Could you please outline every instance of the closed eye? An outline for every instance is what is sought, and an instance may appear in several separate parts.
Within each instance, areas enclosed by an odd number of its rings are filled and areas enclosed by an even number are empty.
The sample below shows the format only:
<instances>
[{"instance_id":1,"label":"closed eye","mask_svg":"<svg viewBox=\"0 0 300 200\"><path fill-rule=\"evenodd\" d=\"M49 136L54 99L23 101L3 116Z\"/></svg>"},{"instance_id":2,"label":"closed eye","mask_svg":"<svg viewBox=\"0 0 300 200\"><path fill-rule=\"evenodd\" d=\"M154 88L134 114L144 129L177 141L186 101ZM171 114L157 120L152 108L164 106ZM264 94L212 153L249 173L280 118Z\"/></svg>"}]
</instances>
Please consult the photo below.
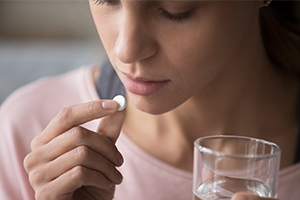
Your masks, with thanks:
<instances>
[{"instance_id":1,"label":"closed eye","mask_svg":"<svg viewBox=\"0 0 300 200\"><path fill-rule=\"evenodd\" d=\"M187 19L191 16L193 9L185 12L179 13L171 13L167 11L164 9L160 8L160 11L162 15L166 18L170 20L179 21L181 21Z\"/></svg>"},{"instance_id":2,"label":"closed eye","mask_svg":"<svg viewBox=\"0 0 300 200\"><path fill-rule=\"evenodd\" d=\"M159 8L160 14L165 18L169 20L180 22L184 20L189 18L191 16L193 9L184 12L178 13L172 13L162 8ZM90 0L95 4L99 5L103 5L105 4L111 6L117 5L121 3L121 1L119 0Z\"/></svg>"},{"instance_id":3,"label":"closed eye","mask_svg":"<svg viewBox=\"0 0 300 200\"><path fill-rule=\"evenodd\" d=\"M120 0L92 0L94 4L101 5L105 4L110 5L116 5L120 4Z\"/></svg>"}]
</instances>

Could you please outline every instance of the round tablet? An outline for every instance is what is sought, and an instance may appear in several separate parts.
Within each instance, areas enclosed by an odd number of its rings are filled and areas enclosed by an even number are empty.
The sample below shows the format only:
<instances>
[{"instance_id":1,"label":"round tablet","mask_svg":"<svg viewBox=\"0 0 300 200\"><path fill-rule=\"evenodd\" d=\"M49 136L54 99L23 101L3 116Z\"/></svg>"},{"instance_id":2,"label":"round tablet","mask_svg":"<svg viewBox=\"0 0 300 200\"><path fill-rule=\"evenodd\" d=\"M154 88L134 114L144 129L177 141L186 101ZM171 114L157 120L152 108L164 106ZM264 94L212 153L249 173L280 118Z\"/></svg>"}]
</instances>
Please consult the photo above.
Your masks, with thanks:
<instances>
[{"instance_id":1,"label":"round tablet","mask_svg":"<svg viewBox=\"0 0 300 200\"><path fill-rule=\"evenodd\" d=\"M114 97L113 100L117 102L119 105L118 111L121 111L125 109L127 104L125 97L122 96L122 95L118 95Z\"/></svg>"}]
</instances>

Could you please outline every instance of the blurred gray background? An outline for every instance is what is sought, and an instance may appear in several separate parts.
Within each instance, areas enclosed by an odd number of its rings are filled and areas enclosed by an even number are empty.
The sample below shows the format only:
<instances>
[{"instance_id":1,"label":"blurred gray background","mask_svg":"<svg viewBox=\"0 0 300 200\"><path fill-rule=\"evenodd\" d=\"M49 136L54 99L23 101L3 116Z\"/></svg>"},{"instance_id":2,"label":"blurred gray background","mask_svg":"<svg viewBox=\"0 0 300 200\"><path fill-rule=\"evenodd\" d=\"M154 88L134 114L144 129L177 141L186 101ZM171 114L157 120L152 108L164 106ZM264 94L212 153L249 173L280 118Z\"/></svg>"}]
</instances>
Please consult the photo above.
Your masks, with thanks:
<instances>
[{"instance_id":1,"label":"blurred gray background","mask_svg":"<svg viewBox=\"0 0 300 200\"><path fill-rule=\"evenodd\" d=\"M81 67L82 65L100 63L106 59L106 55L94 25L89 9L88 0L0 0L0 105L10 93L21 86L36 80L44 76L48 76L60 74Z\"/></svg>"}]
</instances>

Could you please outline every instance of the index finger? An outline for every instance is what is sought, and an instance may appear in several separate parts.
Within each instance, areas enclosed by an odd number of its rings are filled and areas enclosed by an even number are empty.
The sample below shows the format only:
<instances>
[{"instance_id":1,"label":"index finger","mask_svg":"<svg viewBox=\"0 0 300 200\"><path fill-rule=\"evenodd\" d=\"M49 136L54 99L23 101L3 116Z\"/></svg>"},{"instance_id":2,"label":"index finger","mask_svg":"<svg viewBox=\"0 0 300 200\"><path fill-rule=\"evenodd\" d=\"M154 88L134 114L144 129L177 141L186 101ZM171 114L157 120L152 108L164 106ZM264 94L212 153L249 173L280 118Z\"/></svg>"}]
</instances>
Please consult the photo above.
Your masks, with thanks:
<instances>
[{"instance_id":1,"label":"index finger","mask_svg":"<svg viewBox=\"0 0 300 200\"><path fill-rule=\"evenodd\" d=\"M31 144L31 148L32 150L42 145L46 144L59 135L67 131L73 127L80 125L85 123L117 112L118 107L118 103L112 100L96 100L97 101L93 101L81 104L73 105L62 109L58 113L50 122L41 134L34 139ZM105 105L107 106L103 107L103 102L105 101Z\"/></svg>"}]
</instances>

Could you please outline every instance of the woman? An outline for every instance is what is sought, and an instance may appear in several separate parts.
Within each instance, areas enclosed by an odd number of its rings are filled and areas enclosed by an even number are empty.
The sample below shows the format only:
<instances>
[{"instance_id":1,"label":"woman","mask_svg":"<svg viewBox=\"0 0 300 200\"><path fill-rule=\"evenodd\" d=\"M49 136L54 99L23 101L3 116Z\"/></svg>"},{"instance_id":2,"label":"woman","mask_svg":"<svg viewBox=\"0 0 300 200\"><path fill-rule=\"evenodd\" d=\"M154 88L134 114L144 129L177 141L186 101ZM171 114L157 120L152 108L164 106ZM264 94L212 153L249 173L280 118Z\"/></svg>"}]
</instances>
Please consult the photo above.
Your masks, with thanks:
<instances>
[{"instance_id":1,"label":"woman","mask_svg":"<svg viewBox=\"0 0 300 200\"><path fill-rule=\"evenodd\" d=\"M297 112L299 85L296 71L299 66L299 38L292 22L280 26L281 20L276 21L276 5L283 9L284 2L273 2L267 7L270 2L254 1L133 1L121 0L119 1L90 1L90 7L100 37L107 52L110 62L102 68L88 67L62 76L44 79L26 87L13 94L3 105L0 112L1 132L1 157L4 161L1 171L2 195L4 199L52 199L64 200L79 199L183 199L192 199L192 186L193 142L196 138L207 135L226 134L242 135L261 138L277 143L282 148L281 173L278 198L289 199L297 198L299 193L295 188L299 181L300 165L294 162L297 150L298 130ZM117 102L103 99L111 98L114 93L125 92L128 103L126 111L117 112ZM233 199L266 199L242 193L234 195ZM112 70L111 64L125 87L125 91ZM23 158L25 170L21 167ZM287 40L283 42L275 37Z\"/></svg>"}]
</instances>

